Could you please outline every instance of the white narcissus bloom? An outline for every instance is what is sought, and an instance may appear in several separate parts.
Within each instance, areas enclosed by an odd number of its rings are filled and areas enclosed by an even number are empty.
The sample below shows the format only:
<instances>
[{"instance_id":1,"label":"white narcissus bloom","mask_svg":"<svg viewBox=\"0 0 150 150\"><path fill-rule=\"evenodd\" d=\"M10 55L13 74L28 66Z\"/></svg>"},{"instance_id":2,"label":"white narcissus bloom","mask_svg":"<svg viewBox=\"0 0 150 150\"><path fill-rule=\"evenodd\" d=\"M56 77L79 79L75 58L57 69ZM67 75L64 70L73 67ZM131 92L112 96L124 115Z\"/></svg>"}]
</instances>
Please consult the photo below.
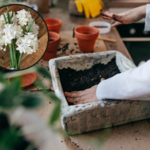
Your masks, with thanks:
<instances>
[{"instance_id":1,"label":"white narcissus bloom","mask_svg":"<svg viewBox=\"0 0 150 150\"><path fill-rule=\"evenodd\" d=\"M12 23L17 25L18 24L18 20L14 12L12 19L11 17L11 19Z\"/></svg>"},{"instance_id":2,"label":"white narcissus bloom","mask_svg":"<svg viewBox=\"0 0 150 150\"><path fill-rule=\"evenodd\" d=\"M24 53L25 52L25 48L20 44L16 46L19 46L15 49L17 50L21 53Z\"/></svg>"},{"instance_id":3,"label":"white narcissus bloom","mask_svg":"<svg viewBox=\"0 0 150 150\"><path fill-rule=\"evenodd\" d=\"M16 38L18 38L22 36L23 36L23 28L22 30L21 26L15 25L14 24L13 29L16 33Z\"/></svg>"},{"instance_id":4,"label":"white narcissus bloom","mask_svg":"<svg viewBox=\"0 0 150 150\"><path fill-rule=\"evenodd\" d=\"M16 35L17 32L14 30L14 25L12 24L6 24L5 23L4 28L3 30L5 35L4 36L4 40L7 40L4 42L9 44L11 43L10 40L15 39ZM8 42L6 42L6 41L7 41Z\"/></svg>"},{"instance_id":5,"label":"white narcissus bloom","mask_svg":"<svg viewBox=\"0 0 150 150\"><path fill-rule=\"evenodd\" d=\"M32 23L33 23L33 24L31 31L35 36L38 36L39 32L39 27L37 24L36 25L34 20L34 24L33 21L33 20L34 19L30 20L29 19L28 26L26 26L26 30L28 30L30 26Z\"/></svg>"},{"instance_id":6,"label":"white narcissus bloom","mask_svg":"<svg viewBox=\"0 0 150 150\"><path fill-rule=\"evenodd\" d=\"M30 19L31 21L32 17L30 13L30 12L27 11L23 9L24 10L17 11L17 15L16 16L19 20L19 24L22 26L27 25Z\"/></svg>"},{"instance_id":7,"label":"white narcissus bloom","mask_svg":"<svg viewBox=\"0 0 150 150\"><path fill-rule=\"evenodd\" d=\"M6 45L11 44L11 41L12 39L10 35L4 35L3 38L4 38L5 46L8 46Z\"/></svg>"},{"instance_id":8,"label":"white narcissus bloom","mask_svg":"<svg viewBox=\"0 0 150 150\"><path fill-rule=\"evenodd\" d=\"M19 18L19 24L22 26L27 25L28 19L26 18Z\"/></svg>"}]
</instances>

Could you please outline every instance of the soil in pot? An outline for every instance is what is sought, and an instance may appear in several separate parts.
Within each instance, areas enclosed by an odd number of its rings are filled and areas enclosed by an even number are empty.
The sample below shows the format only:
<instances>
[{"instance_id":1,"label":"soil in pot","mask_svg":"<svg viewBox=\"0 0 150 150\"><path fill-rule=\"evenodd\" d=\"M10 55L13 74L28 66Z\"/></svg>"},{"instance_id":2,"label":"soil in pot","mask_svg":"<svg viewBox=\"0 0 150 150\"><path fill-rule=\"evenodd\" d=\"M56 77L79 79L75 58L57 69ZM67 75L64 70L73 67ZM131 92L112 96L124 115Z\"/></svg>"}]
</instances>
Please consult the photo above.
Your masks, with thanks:
<instances>
[{"instance_id":1,"label":"soil in pot","mask_svg":"<svg viewBox=\"0 0 150 150\"><path fill-rule=\"evenodd\" d=\"M73 69L70 68L66 69L58 69L62 86L64 92L68 92L79 91L87 89L91 87L100 83L101 78L103 78L107 79L119 73L121 73L120 72L116 64L116 58L113 58L109 63L105 65L100 63L95 65L91 68L87 70L81 71L77 71Z\"/></svg>"}]
</instances>

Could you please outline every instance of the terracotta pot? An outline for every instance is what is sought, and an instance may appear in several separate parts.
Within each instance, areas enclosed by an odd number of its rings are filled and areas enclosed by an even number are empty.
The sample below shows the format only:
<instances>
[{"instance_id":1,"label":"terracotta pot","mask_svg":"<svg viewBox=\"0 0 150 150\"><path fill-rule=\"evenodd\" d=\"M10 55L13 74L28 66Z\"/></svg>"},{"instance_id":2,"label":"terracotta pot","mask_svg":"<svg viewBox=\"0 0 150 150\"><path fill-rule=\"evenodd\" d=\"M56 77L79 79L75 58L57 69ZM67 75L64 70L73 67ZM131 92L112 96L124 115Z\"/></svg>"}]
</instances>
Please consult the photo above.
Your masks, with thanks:
<instances>
[{"instance_id":1,"label":"terracotta pot","mask_svg":"<svg viewBox=\"0 0 150 150\"><path fill-rule=\"evenodd\" d=\"M57 19L52 18L48 18L46 19L45 20L45 21L47 25L49 31L53 31L54 32L59 33L60 29L62 25L62 21Z\"/></svg>"},{"instance_id":2,"label":"terracotta pot","mask_svg":"<svg viewBox=\"0 0 150 150\"><path fill-rule=\"evenodd\" d=\"M95 43L96 40L99 34L99 30L97 28L93 27L85 26L81 26L83 27L79 27L75 29L75 35L77 39L79 47L80 50L84 52L89 52L93 51L93 50Z\"/></svg>"},{"instance_id":3,"label":"terracotta pot","mask_svg":"<svg viewBox=\"0 0 150 150\"><path fill-rule=\"evenodd\" d=\"M42 59L44 60L48 60L47 61L51 59L56 57L57 53L57 50L60 43L60 35L57 33L49 31L49 44L45 54L44 55Z\"/></svg>"}]
</instances>

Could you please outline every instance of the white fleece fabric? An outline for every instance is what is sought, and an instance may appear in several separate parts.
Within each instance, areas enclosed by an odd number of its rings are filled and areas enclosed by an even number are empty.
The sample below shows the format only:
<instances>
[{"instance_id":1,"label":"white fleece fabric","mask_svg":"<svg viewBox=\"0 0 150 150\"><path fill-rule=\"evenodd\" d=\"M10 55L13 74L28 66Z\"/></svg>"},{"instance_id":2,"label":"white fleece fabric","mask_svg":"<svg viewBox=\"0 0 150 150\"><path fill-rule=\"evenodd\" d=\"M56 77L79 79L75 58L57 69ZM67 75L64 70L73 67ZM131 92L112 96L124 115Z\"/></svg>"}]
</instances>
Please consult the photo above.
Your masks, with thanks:
<instances>
[{"instance_id":1,"label":"white fleece fabric","mask_svg":"<svg viewBox=\"0 0 150 150\"><path fill-rule=\"evenodd\" d=\"M98 99L98 100L107 99L117 99L136 100L150 100L150 60L148 61L137 68L129 70L125 72L118 74L113 77L103 81L99 84L96 91L96 95Z\"/></svg>"},{"instance_id":2,"label":"white fleece fabric","mask_svg":"<svg viewBox=\"0 0 150 150\"><path fill-rule=\"evenodd\" d=\"M98 100L107 99L116 99L135 100L150 100L150 60L144 64L137 68L129 70L123 73L118 74L113 77L103 81L99 84L96 91L96 95L98 99ZM147 6L145 28L146 31L150 31L150 4L147 4Z\"/></svg>"}]
</instances>

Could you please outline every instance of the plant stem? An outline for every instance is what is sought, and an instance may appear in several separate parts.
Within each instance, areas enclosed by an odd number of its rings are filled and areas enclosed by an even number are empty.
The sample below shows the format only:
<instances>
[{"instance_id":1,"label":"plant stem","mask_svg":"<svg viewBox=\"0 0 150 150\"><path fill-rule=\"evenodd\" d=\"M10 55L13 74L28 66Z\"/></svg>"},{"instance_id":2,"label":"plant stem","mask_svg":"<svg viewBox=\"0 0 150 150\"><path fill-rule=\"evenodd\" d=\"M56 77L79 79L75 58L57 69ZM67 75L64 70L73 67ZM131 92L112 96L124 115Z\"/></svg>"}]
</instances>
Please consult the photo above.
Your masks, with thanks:
<instances>
[{"instance_id":1,"label":"plant stem","mask_svg":"<svg viewBox=\"0 0 150 150\"><path fill-rule=\"evenodd\" d=\"M34 21L34 19L32 23L29 27L28 32L31 32Z\"/></svg>"},{"instance_id":2,"label":"plant stem","mask_svg":"<svg viewBox=\"0 0 150 150\"><path fill-rule=\"evenodd\" d=\"M13 38L12 43L12 48L14 60L14 65L16 69L18 69L17 66L16 51L15 50L15 40Z\"/></svg>"},{"instance_id":3,"label":"plant stem","mask_svg":"<svg viewBox=\"0 0 150 150\"><path fill-rule=\"evenodd\" d=\"M25 34L26 28L25 24L23 27L23 34Z\"/></svg>"},{"instance_id":4,"label":"plant stem","mask_svg":"<svg viewBox=\"0 0 150 150\"><path fill-rule=\"evenodd\" d=\"M9 9L7 5L7 11L8 23L11 24L10 14L9 13Z\"/></svg>"},{"instance_id":5,"label":"plant stem","mask_svg":"<svg viewBox=\"0 0 150 150\"><path fill-rule=\"evenodd\" d=\"M6 17L4 13L3 14L3 19L4 17L5 24L7 24Z\"/></svg>"},{"instance_id":6,"label":"plant stem","mask_svg":"<svg viewBox=\"0 0 150 150\"><path fill-rule=\"evenodd\" d=\"M11 68L14 68L13 56L12 51L12 45L9 45L10 51L10 58L11 64Z\"/></svg>"},{"instance_id":7,"label":"plant stem","mask_svg":"<svg viewBox=\"0 0 150 150\"><path fill-rule=\"evenodd\" d=\"M18 67L17 67L19 70L20 63L22 58L24 54L25 53L20 53L18 61Z\"/></svg>"}]
</instances>

